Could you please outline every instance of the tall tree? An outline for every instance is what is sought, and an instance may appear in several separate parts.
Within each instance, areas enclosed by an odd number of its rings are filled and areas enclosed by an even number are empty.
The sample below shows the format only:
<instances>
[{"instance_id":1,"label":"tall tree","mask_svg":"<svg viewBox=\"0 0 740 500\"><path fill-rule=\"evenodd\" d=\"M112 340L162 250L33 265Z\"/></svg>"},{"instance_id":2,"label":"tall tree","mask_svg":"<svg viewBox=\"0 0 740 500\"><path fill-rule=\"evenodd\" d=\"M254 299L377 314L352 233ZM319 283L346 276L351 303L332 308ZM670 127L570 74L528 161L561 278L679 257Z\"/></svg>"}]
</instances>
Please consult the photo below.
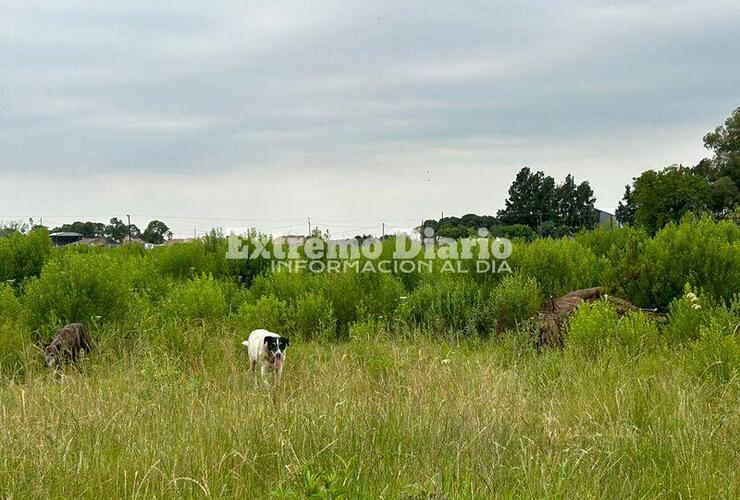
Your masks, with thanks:
<instances>
[{"instance_id":1,"label":"tall tree","mask_svg":"<svg viewBox=\"0 0 740 500\"><path fill-rule=\"evenodd\" d=\"M111 239L120 243L127 237L129 233L129 229L127 225L117 218L113 217L110 221L109 225L105 229L105 236Z\"/></svg>"},{"instance_id":2,"label":"tall tree","mask_svg":"<svg viewBox=\"0 0 740 500\"><path fill-rule=\"evenodd\" d=\"M145 242L155 244L160 244L164 242L165 238L171 235L169 228L165 223L157 220L153 220L148 225L141 235L142 238Z\"/></svg>"},{"instance_id":3,"label":"tall tree","mask_svg":"<svg viewBox=\"0 0 740 500\"><path fill-rule=\"evenodd\" d=\"M635 224L636 205L631 185L627 185L625 188L625 193L622 201L619 202L615 215L618 221L622 224L631 225Z\"/></svg>"},{"instance_id":4,"label":"tall tree","mask_svg":"<svg viewBox=\"0 0 740 500\"><path fill-rule=\"evenodd\" d=\"M543 221L552 220L555 216L555 182L553 178L539 171L533 173L527 166L519 171L508 192L509 196L505 202L505 209L498 211L498 217L501 223L509 225L518 224L523 224L536 229Z\"/></svg>"},{"instance_id":5,"label":"tall tree","mask_svg":"<svg viewBox=\"0 0 740 500\"><path fill-rule=\"evenodd\" d=\"M740 108L737 108L726 120L724 124L704 136L704 146L714 152L714 157L710 159L704 159L694 168L694 172L701 176L711 185L712 191L711 208L717 216L724 216L740 203L740 150Z\"/></svg>"},{"instance_id":6,"label":"tall tree","mask_svg":"<svg viewBox=\"0 0 740 500\"><path fill-rule=\"evenodd\" d=\"M623 214L634 210L634 221L636 225L643 227L651 233L655 233L669 222L677 222L689 211L695 212L705 210L709 207L711 199L711 190L708 183L691 169L678 165L672 165L660 171L647 170L634 180L633 188L625 193L624 203L619 205L625 207Z\"/></svg>"}]
</instances>

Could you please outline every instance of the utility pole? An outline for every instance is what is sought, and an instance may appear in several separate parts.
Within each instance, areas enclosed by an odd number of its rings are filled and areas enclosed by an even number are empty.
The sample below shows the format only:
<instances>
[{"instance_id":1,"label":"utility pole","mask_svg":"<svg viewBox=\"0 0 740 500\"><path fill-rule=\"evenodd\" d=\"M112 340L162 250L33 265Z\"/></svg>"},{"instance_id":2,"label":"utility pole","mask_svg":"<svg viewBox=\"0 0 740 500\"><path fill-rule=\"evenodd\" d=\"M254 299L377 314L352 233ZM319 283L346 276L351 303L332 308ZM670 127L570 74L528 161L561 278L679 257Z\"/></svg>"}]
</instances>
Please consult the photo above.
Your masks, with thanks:
<instances>
[{"instance_id":1,"label":"utility pole","mask_svg":"<svg viewBox=\"0 0 740 500\"><path fill-rule=\"evenodd\" d=\"M383 221L382 223L382 239L384 239L385 235L385 225Z\"/></svg>"},{"instance_id":2,"label":"utility pole","mask_svg":"<svg viewBox=\"0 0 740 500\"><path fill-rule=\"evenodd\" d=\"M128 223L127 228L128 234L128 238L129 244L131 241L131 222L130 215L127 214L127 221Z\"/></svg>"},{"instance_id":3,"label":"utility pole","mask_svg":"<svg viewBox=\"0 0 740 500\"><path fill-rule=\"evenodd\" d=\"M193 233L193 238L194 240L197 239L196 229L194 226Z\"/></svg>"},{"instance_id":4,"label":"utility pole","mask_svg":"<svg viewBox=\"0 0 740 500\"><path fill-rule=\"evenodd\" d=\"M308 236L310 237L312 233L311 232L311 224L310 217L307 217L308 229Z\"/></svg>"}]
</instances>

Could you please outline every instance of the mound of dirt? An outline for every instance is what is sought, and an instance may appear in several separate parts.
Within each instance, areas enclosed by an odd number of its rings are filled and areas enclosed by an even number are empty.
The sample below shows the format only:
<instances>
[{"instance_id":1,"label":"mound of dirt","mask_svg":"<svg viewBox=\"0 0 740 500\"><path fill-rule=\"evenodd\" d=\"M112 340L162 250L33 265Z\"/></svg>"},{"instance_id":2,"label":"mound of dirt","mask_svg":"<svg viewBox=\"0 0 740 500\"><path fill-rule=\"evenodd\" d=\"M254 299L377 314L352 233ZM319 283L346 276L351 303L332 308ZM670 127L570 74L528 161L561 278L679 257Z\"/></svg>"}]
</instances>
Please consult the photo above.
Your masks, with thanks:
<instances>
[{"instance_id":1,"label":"mound of dirt","mask_svg":"<svg viewBox=\"0 0 740 500\"><path fill-rule=\"evenodd\" d=\"M629 302L620 298L607 295L602 287L594 287L571 292L559 298L552 300L538 312L536 316L540 332L537 343L538 349L544 346L557 347L563 347L564 331L569 318L582 302L593 302L597 300L605 300L612 304L620 317L631 311L646 311L655 315L655 310L640 309Z\"/></svg>"}]
</instances>

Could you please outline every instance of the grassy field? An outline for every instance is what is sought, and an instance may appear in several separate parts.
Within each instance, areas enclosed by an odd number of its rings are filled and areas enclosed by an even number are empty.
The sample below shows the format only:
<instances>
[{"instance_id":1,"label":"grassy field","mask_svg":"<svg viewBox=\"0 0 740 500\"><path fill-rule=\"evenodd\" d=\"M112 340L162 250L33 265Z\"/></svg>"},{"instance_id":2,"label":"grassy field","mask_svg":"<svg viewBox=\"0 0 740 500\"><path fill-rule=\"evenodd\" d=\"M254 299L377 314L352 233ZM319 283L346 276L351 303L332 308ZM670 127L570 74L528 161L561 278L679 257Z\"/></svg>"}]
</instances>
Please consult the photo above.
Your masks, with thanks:
<instances>
[{"instance_id":1,"label":"grassy field","mask_svg":"<svg viewBox=\"0 0 740 500\"><path fill-rule=\"evenodd\" d=\"M238 345L239 332L214 332L202 356L181 356L143 343L123 354L103 349L58 381L41 369L29 369L24 382L0 385L0 493L16 498L201 497L299 497L434 498L543 497L676 497L732 498L740 495L737 466L740 461L740 385L736 377L727 380L697 376L683 369L689 351L660 349L635 355L615 347L594 358L555 350L536 354L509 335L495 341L469 340L458 343L429 337L357 339L332 344L298 342L291 347L283 384L271 390L255 389L249 376L244 348Z\"/></svg>"},{"instance_id":2,"label":"grassy field","mask_svg":"<svg viewBox=\"0 0 740 500\"><path fill-rule=\"evenodd\" d=\"M599 497L740 498L740 286L740 225L693 215L652 235L635 228L585 230L573 238L514 241L510 274L444 273L444 257L430 259L435 271L411 274L272 272L270 259L226 260L227 241L216 233L202 240L148 250L135 244L112 248L54 247L44 229L0 238L0 497L24 498L211 497L250 498L382 498ZM581 305L562 326L561 338L539 352L535 348L541 332L532 317L554 297L593 285L641 307L657 308L657 316L635 311L621 316L608 300ZM283 384L269 390L254 387L242 341L254 328L265 328L292 338ZM41 350L64 324L80 321L88 327L96 346L92 354L58 380L41 365ZM394 240L385 240L382 252L393 254Z\"/></svg>"}]
</instances>

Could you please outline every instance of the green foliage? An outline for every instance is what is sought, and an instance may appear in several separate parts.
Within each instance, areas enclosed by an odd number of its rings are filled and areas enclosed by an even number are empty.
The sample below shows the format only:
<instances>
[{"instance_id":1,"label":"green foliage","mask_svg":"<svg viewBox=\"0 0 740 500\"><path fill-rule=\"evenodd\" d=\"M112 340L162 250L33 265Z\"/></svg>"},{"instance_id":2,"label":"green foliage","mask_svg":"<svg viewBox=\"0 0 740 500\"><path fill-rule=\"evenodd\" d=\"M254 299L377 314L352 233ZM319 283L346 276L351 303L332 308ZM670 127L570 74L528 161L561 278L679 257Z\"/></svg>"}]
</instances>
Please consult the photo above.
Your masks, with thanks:
<instances>
[{"instance_id":1,"label":"green foliage","mask_svg":"<svg viewBox=\"0 0 740 500\"><path fill-rule=\"evenodd\" d=\"M0 283L0 322L14 321L20 318L22 307L20 302L15 293L14 289L8 284Z\"/></svg>"},{"instance_id":2,"label":"green foliage","mask_svg":"<svg viewBox=\"0 0 740 500\"><path fill-rule=\"evenodd\" d=\"M300 338L307 339L331 339L335 337L336 333L336 321L333 310L332 304L319 292L310 292L298 298L290 311L290 315L292 319L291 323L294 331Z\"/></svg>"},{"instance_id":3,"label":"green foliage","mask_svg":"<svg viewBox=\"0 0 740 500\"><path fill-rule=\"evenodd\" d=\"M634 223L647 230L650 234L654 234L670 222L678 223L684 215L690 212L699 212L708 208L711 200L711 190L705 179L695 173L692 169L677 165L673 165L660 171L647 170L634 180L633 188L625 193L625 207L620 212L621 219L626 221L624 213L634 212Z\"/></svg>"},{"instance_id":4,"label":"green foliage","mask_svg":"<svg viewBox=\"0 0 740 500\"><path fill-rule=\"evenodd\" d=\"M32 329L41 329L46 336L51 336L53 330L70 322L81 322L89 325L91 321L100 322L116 321L122 319L130 312L134 300L132 282L134 271L131 259L120 258L111 253L62 253L45 265L40 277L31 281L27 286L23 300L28 324Z\"/></svg>"},{"instance_id":5,"label":"green foliage","mask_svg":"<svg viewBox=\"0 0 740 500\"><path fill-rule=\"evenodd\" d=\"M0 384L3 378L11 378L24 375L28 357L34 350L29 329L19 321L12 321L4 320L0 322Z\"/></svg>"},{"instance_id":6,"label":"green foliage","mask_svg":"<svg viewBox=\"0 0 740 500\"><path fill-rule=\"evenodd\" d=\"M664 332L667 339L676 344L698 339L703 326L705 326L710 318L711 311L707 302L692 292L691 288L687 285L683 296L673 301L669 307L668 320L668 324Z\"/></svg>"},{"instance_id":7,"label":"green foliage","mask_svg":"<svg viewBox=\"0 0 740 500\"><path fill-rule=\"evenodd\" d=\"M148 243L157 244L162 244L167 236L172 236L168 226L164 223L158 220L154 220L148 223L146 229L141 234L142 240Z\"/></svg>"},{"instance_id":8,"label":"green foliage","mask_svg":"<svg viewBox=\"0 0 740 500\"><path fill-rule=\"evenodd\" d=\"M272 295L267 295L260 298L255 302L242 304L239 308L238 313L239 322L247 336L254 329L264 329L278 333L293 331L293 325L290 319L290 310L289 305L285 302Z\"/></svg>"},{"instance_id":9,"label":"green foliage","mask_svg":"<svg viewBox=\"0 0 740 500\"><path fill-rule=\"evenodd\" d=\"M730 221L717 222L706 216L701 218L688 216L678 225L671 224L662 230L648 243L642 256L640 270L648 280L640 283L646 288L639 291L639 302L644 303L649 307L665 307L675 298L681 295L684 284L688 282L694 287L700 287L705 294L714 299L729 298L740 291L740 226Z\"/></svg>"},{"instance_id":10,"label":"green foliage","mask_svg":"<svg viewBox=\"0 0 740 500\"><path fill-rule=\"evenodd\" d=\"M530 244L515 244L511 257L508 259L512 269L537 280L545 298L558 297L571 291L592 286L598 285L603 268L607 263L598 259L591 250L575 241L568 239L555 240L549 239L539 239Z\"/></svg>"},{"instance_id":11,"label":"green foliage","mask_svg":"<svg viewBox=\"0 0 740 500\"><path fill-rule=\"evenodd\" d=\"M225 317L228 312L228 304L221 285L210 275L203 275L172 287L163 305L164 312L172 317L190 320L208 320L213 321Z\"/></svg>"},{"instance_id":12,"label":"green foliage","mask_svg":"<svg viewBox=\"0 0 740 500\"><path fill-rule=\"evenodd\" d=\"M18 232L13 232L7 236L0 238L0 282L11 281L19 283L28 278L39 275L45 262L51 253L51 242L48 233L45 229L36 229L27 234L22 234Z\"/></svg>"},{"instance_id":13,"label":"green foliage","mask_svg":"<svg viewBox=\"0 0 740 500\"><path fill-rule=\"evenodd\" d=\"M501 222L508 225L521 224L533 228L540 228L544 222L550 222L553 227L561 227L570 232L580 229L593 227L598 219L594 204L593 191L587 181L577 185L572 175L568 174L564 182L556 186L554 179L540 171L534 173L526 167L521 169L510 187L505 209L498 212L498 217Z\"/></svg>"},{"instance_id":14,"label":"green foliage","mask_svg":"<svg viewBox=\"0 0 740 500\"><path fill-rule=\"evenodd\" d=\"M522 275L516 274L504 277L499 285L494 288L487 302L490 317L494 318L499 330L507 330L515 327L522 322L532 317L540 307L542 298L538 283L534 278Z\"/></svg>"},{"instance_id":15,"label":"green foliage","mask_svg":"<svg viewBox=\"0 0 740 500\"><path fill-rule=\"evenodd\" d=\"M162 275L178 279L182 279L207 273L211 273L213 271L209 257L203 244L198 241L193 242L183 243L153 249L150 252L155 264L155 267Z\"/></svg>"},{"instance_id":16,"label":"green foliage","mask_svg":"<svg viewBox=\"0 0 740 500\"><path fill-rule=\"evenodd\" d=\"M592 358L607 349L615 347L623 347L631 351L638 351L645 348L657 345L659 333L656 324L644 314L639 312L630 313L619 319L613 307L607 301L598 301L590 304L582 303L569 320L568 333L565 339L565 346L568 351Z\"/></svg>"},{"instance_id":17,"label":"green foliage","mask_svg":"<svg viewBox=\"0 0 740 500\"><path fill-rule=\"evenodd\" d=\"M496 226L492 228L492 235L498 237L503 237L511 239L515 239L516 238L530 241L535 238L536 234L535 230L524 224L514 224L512 225L508 225Z\"/></svg>"},{"instance_id":18,"label":"green foliage","mask_svg":"<svg viewBox=\"0 0 740 500\"><path fill-rule=\"evenodd\" d=\"M714 209L717 214L737 206L740 200L738 190L740 183L740 108L736 108L724 124L718 127L704 137L704 145L715 152L713 159L704 160L694 168L696 172L712 183Z\"/></svg>"},{"instance_id":19,"label":"green foliage","mask_svg":"<svg viewBox=\"0 0 740 500\"><path fill-rule=\"evenodd\" d=\"M443 274L426 280L401 303L398 309L398 317L404 322L432 329L448 330L458 332L469 331L470 326L475 324L477 308L483 294L481 290L472 279L447 274Z\"/></svg>"},{"instance_id":20,"label":"green foliage","mask_svg":"<svg viewBox=\"0 0 740 500\"><path fill-rule=\"evenodd\" d=\"M699 340L691 344L691 348L688 352L688 367L691 373L701 377L711 377L724 381L735 379L740 373L740 338L737 333L740 326L740 317L734 330L728 330L722 322L715 318L710 318L707 324L700 327L700 333Z\"/></svg>"}]
</instances>

